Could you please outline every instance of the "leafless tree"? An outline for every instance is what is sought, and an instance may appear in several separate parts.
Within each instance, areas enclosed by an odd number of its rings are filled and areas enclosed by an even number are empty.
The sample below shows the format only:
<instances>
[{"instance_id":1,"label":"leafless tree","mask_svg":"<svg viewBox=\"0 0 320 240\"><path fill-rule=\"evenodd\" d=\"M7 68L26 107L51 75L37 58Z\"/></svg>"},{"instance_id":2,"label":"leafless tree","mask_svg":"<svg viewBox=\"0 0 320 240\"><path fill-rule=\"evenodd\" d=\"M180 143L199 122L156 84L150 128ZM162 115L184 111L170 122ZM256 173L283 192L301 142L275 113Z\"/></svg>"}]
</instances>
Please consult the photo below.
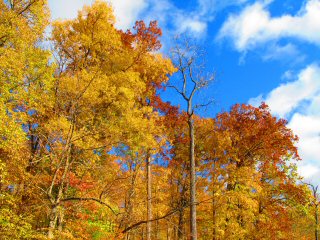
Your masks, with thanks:
<instances>
[{"instance_id":1,"label":"leafless tree","mask_svg":"<svg viewBox=\"0 0 320 240\"><path fill-rule=\"evenodd\" d=\"M197 108L208 106L212 101L199 104L194 104L194 98L196 93L202 89L207 87L214 79L214 74L206 73L205 58L205 51L200 48L197 44L193 44L193 40L186 36L180 36L175 38L175 44L171 51L171 57L173 62L178 70L179 78L173 80L168 83L168 87L175 89L178 94L184 99L187 105L187 110L186 108L189 133L189 137L190 141L189 146L190 176L190 239L197 240L196 208L197 203L196 198L196 177L195 152L195 141L194 118L194 113Z\"/></svg>"}]
</instances>

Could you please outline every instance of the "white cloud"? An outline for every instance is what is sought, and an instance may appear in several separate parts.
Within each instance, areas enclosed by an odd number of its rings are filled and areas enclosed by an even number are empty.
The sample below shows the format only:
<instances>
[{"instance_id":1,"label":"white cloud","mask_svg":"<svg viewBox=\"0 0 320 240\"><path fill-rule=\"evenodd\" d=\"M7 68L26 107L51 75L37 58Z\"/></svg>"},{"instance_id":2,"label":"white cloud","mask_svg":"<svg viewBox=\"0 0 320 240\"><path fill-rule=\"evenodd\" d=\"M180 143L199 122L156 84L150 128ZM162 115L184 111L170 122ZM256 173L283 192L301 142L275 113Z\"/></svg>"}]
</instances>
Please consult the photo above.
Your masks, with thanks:
<instances>
[{"instance_id":1,"label":"white cloud","mask_svg":"<svg viewBox=\"0 0 320 240\"><path fill-rule=\"evenodd\" d=\"M211 19L207 15L203 15L199 9L199 5L193 10L187 11L180 9L175 6L173 1L165 0L148 0L152 2L149 5L150 7L145 17L146 21L154 20L158 20L160 24L164 31L173 35L179 34L187 32L197 37L201 37L205 36L207 28L207 24Z\"/></svg>"},{"instance_id":2,"label":"white cloud","mask_svg":"<svg viewBox=\"0 0 320 240\"><path fill-rule=\"evenodd\" d=\"M312 180L319 175L320 171L320 167L313 164L305 164L305 162L304 161L297 163L298 168L298 172L300 176L302 176L308 181ZM316 178L315 181L317 181Z\"/></svg>"},{"instance_id":3,"label":"white cloud","mask_svg":"<svg viewBox=\"0 0 320 240\"><path fill-rule=\"evenodd\" d=\"M294 72L291 70L289 70L285 72L281 77L282 80L292 80L294 77Z\"/></svg>"},{"instance_id":4,"label":"white cloud","mask_svg":"<svg viewBox=\"0 0 320 240\"><path fill-rule=\"evenodd\" d=\"M320 158L320 114L319 116L313 115L308 115L297 113L295 113L291 119L288 126L293 129L294 129L295 133L304 141L300 141L299 145L303 151L303 155L309 159L315 156L317 156L317 158ZM312 147L314 146L319 146L316 148Z\"/></svg>"},{"instance_id":5,"label":"white cloud","mask_svg":"<svg viewBox=\"0 0 320 240\"><path fill-rule=\"evenodd\" d=\"M312 115L302 114L298 113L294 114L288 125L288 127L292 129L299 137L299 141L297 145L302 161L298 165L298 169L300 174L307 179L319 182L319 179L315 179L320 171L320 114L318 111L318 115Z\"/></svg>"},{"instance_id":6,"label":"white cloud","mask_svg":"<svg viewBox=\"0 0 320 240\"><path fill-rule=\"evenodd\" d=\"M275 40L285 37L294 37L320 46L320 0L309 0L300 10L296 15L289 15L289 14L278 17L272 17L267 9L269 2L257 2L247 7L238 15L231 15L223 25L219 32L217 39L220 40L227 38L232 39L235 47L238 51L245 51L268 41Z\"/></svg>"},{"instance_id":7,"label":"white cloud","mask_svg":"<svg viewBox=\"0 0 320 240\"><path fill-rule=\"evenodd\" d=\"M253 106L257 107L262 103L260 102L264 102L266 100L264 99L262 94L259 95L259 96L249 99L248 104L252 105Z\"/></svg>"},{"instance_id":8,"label":"white cloud","mask_svg":"<svg viewBox=\"0 0 320 240\"><path fill-rule=\"evenodd\" d=\"M271 111L275 114L281 117L285 117L295 109L304 101L310 101L318 95L320 91L320 67L317 65L311 65L306 68L299 73L297 80L283 84L271 91L267 96L265 100L270 107Z\"/></svg>"},{"instance_id":9,"label":"white cloud","mask_svg":"<svg viewBox=\"0 0 320 240\"><path fill-rule=\"evenodd\" d=\"M318 113L320 116L320 94L315 97L314 96L308 107L306 110L307 114L317 115Z\"/></svg>"},{"instance_id":10,"label":"white cloud","mask_svg":"<svg viewBox=\"0 0 320 240\"><path fill-rule=\"evenodd\" d=\"M290 60L290 62L294 63L298 62L302 62L305 58L305 56L300 53L296 46L290 43L283 45L273 44L267 48L267 50L262 57L262 59L266 61L275 60L279 60L283 59L286 60Z\"/></svg>"},{"instance_id":11,"label":"white cloud","mask_svg":"<svg viewBox=\"0 0 320 240\"><path fill-rule=\"evenodd\" d=\"M184 16L181 16L181 17L176 23L177 28L177 32L180 33L188 32L197 34L196 37L198 36L198 37L204 34L205 34L207 27L207 23L196 19L188 18Z\"/></svg>"},{"instance_id":12,"label":"white cloud","mask_svg":"<svg viewBox=\"0 0 320 240\"><path fill-rule=\"evenodd\" d=\"M152 20L156 20L160 22L165 23L169 21L169 14L173 14L177 12L179 10L168 0L148 0L151 1L149 5L148 12L143 15L145 15L144 18L148 21Z\"/></svg>"},{"instance_id":13,"label":"white cloud","mask_svg":"<svg viewBox=\"0 0 320 240\"><path fill-rule=\"evenodd\" d=\"M134 24L136 20L138 20L139 15L142 11L148 7L148 3L147 0L109 0L109 1L114 8L115 13L117 22L116 21L116 26L121 29L125 30L131 28Z\"/></svg>"}]
</instances>

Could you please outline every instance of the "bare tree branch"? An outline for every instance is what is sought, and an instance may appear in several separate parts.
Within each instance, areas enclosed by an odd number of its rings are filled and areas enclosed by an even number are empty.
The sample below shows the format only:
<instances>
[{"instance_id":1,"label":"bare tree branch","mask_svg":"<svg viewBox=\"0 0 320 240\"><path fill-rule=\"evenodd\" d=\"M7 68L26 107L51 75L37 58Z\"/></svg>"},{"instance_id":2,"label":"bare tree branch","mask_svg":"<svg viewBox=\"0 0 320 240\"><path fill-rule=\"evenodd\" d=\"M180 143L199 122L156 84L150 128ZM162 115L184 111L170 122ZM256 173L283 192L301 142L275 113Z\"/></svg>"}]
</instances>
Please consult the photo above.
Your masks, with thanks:
<instances>
[{"instance_id":1,"label":"bare tree branch","mask_svg":"<svg viewBox=\"0 0 320 240\"><path fill-rule=\"evenodd\" d=\"M179 211L179 209L174 209L176 210L170 211L164 215L156 218L154 218L148 221L149 220L143 220L131 225L123 230L122 233L125 233L132 229L137 227L141 225L142 224L146 224L148 222L152 222L163 219Z\"/></svg>"},{"instance_id":2,"label":"bare tree branch","mask_svg":"<svg viewBox=\"0 0 320 240\"><path fill-rule=\"evenodd\" d=\"M214 103L214 100L210 100L206 103L202 104L196 104L194 107L194 109L202 108L203 107L207 107L213 103Z\"/></svg>"},{"instance_id":3,"label":"bare tree branch","mask_svg":"<svg viewBox=\"0 0 320 240\"><path fill-rule=\"evenodd\" d=\"M59 200L62 202L73 201L93 201L105 206L108 207L115 216L117 216L121 213L116 213L110 205L104 202L99 199L94 198L90 198L74 197L70 197L72 198L67 198Z\"/></svg>"}]
</instances>

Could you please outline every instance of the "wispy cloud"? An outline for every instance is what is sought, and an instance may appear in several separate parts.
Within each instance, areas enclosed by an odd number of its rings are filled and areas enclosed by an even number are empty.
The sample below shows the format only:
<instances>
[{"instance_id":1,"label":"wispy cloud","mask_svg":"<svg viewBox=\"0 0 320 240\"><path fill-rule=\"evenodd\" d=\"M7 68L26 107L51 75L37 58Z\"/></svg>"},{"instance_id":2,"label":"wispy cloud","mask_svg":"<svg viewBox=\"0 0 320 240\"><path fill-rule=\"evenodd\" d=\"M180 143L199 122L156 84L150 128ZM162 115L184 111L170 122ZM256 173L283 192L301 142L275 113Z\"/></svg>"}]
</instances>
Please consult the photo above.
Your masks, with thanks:
<instances>
[{"instance_id":1,"label":"wispy cloud","mask_svg":"<svg viewBox=\"0 0 320 240\"><path fill-rule=\"evenodd\" d=\"M290 60L291 64L303 62L305 60L306 56L302 54L301 53L297 47L297 46L291 43L288 43L284 45L276 44L272 44L268 46L266 50L263 54L262 59L266 61L279 60Z\"/></svg>"},{"instance_id":2,"label":"wispy cloud","mask_svg":"<svg viewBox=\"0 0 320 240\"><path fill-rule=\"evenodd\" d=\"M249 50L269 41L274 41L282 38L293 37L320 46L320 0L309 0L302 7L299 12L294 15L285 14L279 17L272 17L268 9L270 2L257 2L244 8L239 14L234 14L228 17L227 21L223 25L218 34L217 40L230 39L237 50L242 52Z\"/></svg>"},{"instance_id":3,"label":"wispy cloud","mask_svg":"<svg viewBox=\"0 0 320 240\"><path fill-rule=\"evenodd\" d=\"M153 20L157 20L162 28L167 34L174 35L188 32L188 33L192 34L196 34L194 36L199 38L205 36L207 29L207 25L212 19L206 15L201 12L198 5L195 6L195 8L187 11L179 8L175 6L174 1L164 0L150 0L149 8L145 12L141 14L141 17L147 21Z\"/></svg>"},{"instance_id":4,"label":"wispy cloud","mask_svg":"<svg viewBox=\"0 0 320 240\"><path fill-rule=\"evenodd\" d=\"M201 14L205 15L209 13L215 13L220 11L228 7L233 6L239 6L248 2L250 1L248 0L198 0L199 9Z\"/></svg>"}]
</instances>

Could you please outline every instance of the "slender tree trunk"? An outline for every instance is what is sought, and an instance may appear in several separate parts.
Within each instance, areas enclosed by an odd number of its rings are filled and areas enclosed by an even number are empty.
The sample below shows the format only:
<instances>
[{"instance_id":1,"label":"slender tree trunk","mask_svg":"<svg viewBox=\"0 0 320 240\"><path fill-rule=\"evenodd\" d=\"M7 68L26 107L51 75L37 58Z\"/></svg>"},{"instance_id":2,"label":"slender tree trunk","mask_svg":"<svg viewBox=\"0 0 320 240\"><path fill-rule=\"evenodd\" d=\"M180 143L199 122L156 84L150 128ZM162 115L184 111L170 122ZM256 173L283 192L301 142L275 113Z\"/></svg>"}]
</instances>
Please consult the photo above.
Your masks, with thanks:
<instances>
[{"instance_id":1,"label":"slender tree trunk","mask_svg":"<svg viewBox=\"0 0 320 240\"><path fill-rule=\"evenodd\" d=\"M125 228L129 225L132 218L133 210L133 205L132 200L135 194L135 188L134 190L135 180L135 176L137 175L133 175L131 179L131 185L129 191L128 197L126 202L125 205L125 220L124 218ZM130 240L131 234L129 231L127 234L127 240Z\"/></svg>"},{"instance_id":2,"label":"slender tree trunk","mask_svg":"<svg viewBox=\"0 0 320 240\"><path fill-rule=\"evenodd\" d=\"M179 215L178 230L177 228L178 234L177 233L178 240L183 240L184 238L184 229L183 231L184 227L184 210L182 207L179 211Z\"/></svg>"},{"instance_id":3,"label":"slender tree trunk","mask_svg":"<svg viewBox=\"0 0 320 240\"><path fill-rule=\"evenodd\" d=\"M145 238L145 233L144 229L145 229L143 225L142 229L141 236L140 236L142 240L146 239Z\"/></svg>"},{"instance_id":4,"label":"slender tree trunk","mask_svg":"<svg viewBox=\"0 0 320 240\"><path fill-rule=\"evenodd\" d=\"M152 226L152 222L150 221L152 218L152 194L151 171L151 163L150 165L151 158L148 153L148 155L146 160L147 168L147 222L147 240L151 240Z\"/></svg>"},{"instance_id":5,"label":"slender tree trunk","mask_svg":"<svg viewBox=\"0 0 320 240\"><path fill-rule=\"evenodd\" d=\"M59 188L58 193L53 202L54 202L54 206L53 206L50 214L49 221L48 238L50 239L54 238L54 231L58 225L60 231L62 231L63 216L58 212L60 211L59 206L60 200L62 199L64 191L65 191L64 187L66 176L70 166L69 156L68 154L66 161L66 165L62 176L61 181ZM52 193L52 188L51 188L48 193L48 194L51 199L53 198ZM55 176L52 181L52 187L55 181ZM71 147L68 152L69 155L71 152Z\"/></svg>"},{"instance_id":6,"label":"slender tree trunk","mask_svg":"<svg viewBox=\"0 0 320 240\"><path fill-rule=\"evenodd\" d=\"M49 239L53 239L54 237L54 231L56 227L58 216L57 210L57 206L53 206L51 210L51 212L49 218L49 222L48 237Z\"/></svg>"},{"instance_id":7,"label":"slender tree trunk","mask_svg":"<svg viewBox=\"0 0 320 240\"><path fill-rule=\"evenodd\" d=\"M64 210L61 206L59 209L57 223L58 228L59 232L62 232L63 228L64 214Z\"/></svg>"},{"instance_id":8,"label":"slender tree trunk","mask_svg":"<svg viewBox=\"0 0 320 240\"><path fill-rule=\"evenodd\" d=\"M190 232L191 234L190 239L193 240L197 240L197 236L196 215L196 181L195 160L195 155L194 153L195 145L194 124L192 119L192 115L191 102L189 105L189 112L188 110L189 116L188 123L189 127L190 147L189 158L190 156Z\"/></svg>"},{"instance_id":9,"label":"slender tree trunk","mask_svg":"<svg viewBox=\"0 0 320 240\"><path fill-rule=\"evenodd\" d=\"M199 62L196 60L201 60L203 51L196 46L191 44L191 39L185 38L180 42L178 38L175 46L172 51L172 58L177 68L181 75L182 86L178 87L173 85L167 85L173 88L183 97L187 104L187 109L190 141L189 148L190 174L190 240L197 240L196 211L196 207L197 203L196 198L196 175L195 152L195 145L194 122L193 117L194 111L197 107L209 105L210 101L206 104L193 107L192 102L195 95L200 89L208 86L210 82L214 80L214 75L211 74L204 77L202 70L204 66L203 64L198 65Z\"/></svg>"}]
</instances>

